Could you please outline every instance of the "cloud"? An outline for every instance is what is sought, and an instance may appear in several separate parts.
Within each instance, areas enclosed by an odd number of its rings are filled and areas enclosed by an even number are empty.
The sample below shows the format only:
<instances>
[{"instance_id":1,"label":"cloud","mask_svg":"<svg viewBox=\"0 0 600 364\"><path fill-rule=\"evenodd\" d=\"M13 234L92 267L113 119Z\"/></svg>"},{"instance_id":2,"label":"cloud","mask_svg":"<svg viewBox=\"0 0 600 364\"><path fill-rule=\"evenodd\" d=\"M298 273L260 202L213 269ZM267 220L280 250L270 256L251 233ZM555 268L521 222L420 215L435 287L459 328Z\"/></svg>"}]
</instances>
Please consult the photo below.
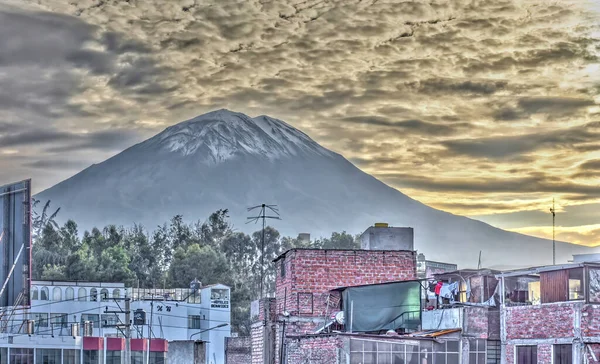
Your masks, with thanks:
<instances>
[{"instance_id":1,"label":"cloud","mask_svg":"<svg viewBox=\"0 0 600 364\"><path fill-rule=\"evenodd\" d=\"M349 117L343 118L343 121L352 123L387 127L399 129L414 133L430 135L449 135L457 133L459 130L468 126L468 124L464 123L449 125L443 125L431 123L416 119L408 120L393 121L388 118L384 117L355 116L353 117Z\"/></svg>"},{"instance_id":2,"label":"cloud","mask_svg":"<svg viewBox=\"0 0 600 364\"><path fill-rule=\"evenodd\" d=\"M62 170L78 171L90 165L84 161L79 161L67 159L50 159L48 160L38 160L24 164L28 167L36 169Z\"/></svg>"},{"instance_id":3,"label":"cloud","mask_svg":"<svg viewBox=\"0 0 600 364\"><path fill-rule=\"evenodd\" d=\"M174 123L214 109L224 107L253 115L266 114L288 121L331 149L343 154L368 172L384 178L395 187L407 189L414 198L462 213L481 211L481 200L502 208L519 193L528 198L518 206L534 211L541 195L554 190L562 200L580 204L597 199L592 177L596 170L579 168L582 161L597 160L598 120L598 11L583 1L548 3L538 0L417 2L413 1L295 1L243 2L175 0L76 2L61 0L13 1L19 7L0 19L0 49L11 51L0 53L0 107L3 111L2 137L39 129L76 134L76 138L26 145L28 163L42 160L33 153L69 153L76 159L97 163L108 153ZM108 130L131 131L131 138L108 135L103 141L90 136ZM0 163L14 163L0 154Z\"/></svg>"},{"instance_id":4,"label":"cloud","mask_svg":"<svg viewBox=\"0 0 600 364\"><path fill-rule=\"evenodd\" d=\"M507 136L503 136L474 139L466 139L448 140L441 143L448 151L452 153L485 158L497 159L510 157L544 149L573 149L579 145L597 140L600 136L600 123L594 122L580 126L569 128L536 133Z\"/></svg>"}]
</instances>

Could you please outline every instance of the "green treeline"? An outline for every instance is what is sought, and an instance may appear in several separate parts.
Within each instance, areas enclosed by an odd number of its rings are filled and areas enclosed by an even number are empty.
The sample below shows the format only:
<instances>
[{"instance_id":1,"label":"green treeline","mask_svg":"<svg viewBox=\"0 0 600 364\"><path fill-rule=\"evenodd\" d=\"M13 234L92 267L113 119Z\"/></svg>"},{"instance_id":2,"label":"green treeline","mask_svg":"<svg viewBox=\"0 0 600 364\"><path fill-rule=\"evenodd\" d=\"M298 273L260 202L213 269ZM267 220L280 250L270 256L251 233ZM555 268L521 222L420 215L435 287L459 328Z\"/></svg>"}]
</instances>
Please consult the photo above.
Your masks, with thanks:
<instances>
[{"instance_id":1,"label":"green treeline","mask_svg":"<svg viewBox=\"0 0 600 364\"><path fill-rule=\"evenodd\" d=\"M204 221L186 225L181 215L174 216L171 220L158 227L152 232L139 225L128 227L107 226L101 229L95 228L85 232L81 238L75 221L70 220L60 227L54 220L59 211L49 214L50 202L46 202L40 214L34 214L32 260L33 280L46 280L123 282L126 286L146 288L187 288L196 277L204 285L219 283L231 286L232 314L232 330L244 335L250 332L250 302L258 298L260 283L262 229L250 235L233 230L226 209L214 212ZM333 233L330 238L318 239L307 242L292 237L281 237L276 229L268 226L265 230L265 292L272 292L274 288L275 274L272 260L280 254L291 248L354 249L361 246L355 236L345 233Z\"/></svg>"}]
</instances>

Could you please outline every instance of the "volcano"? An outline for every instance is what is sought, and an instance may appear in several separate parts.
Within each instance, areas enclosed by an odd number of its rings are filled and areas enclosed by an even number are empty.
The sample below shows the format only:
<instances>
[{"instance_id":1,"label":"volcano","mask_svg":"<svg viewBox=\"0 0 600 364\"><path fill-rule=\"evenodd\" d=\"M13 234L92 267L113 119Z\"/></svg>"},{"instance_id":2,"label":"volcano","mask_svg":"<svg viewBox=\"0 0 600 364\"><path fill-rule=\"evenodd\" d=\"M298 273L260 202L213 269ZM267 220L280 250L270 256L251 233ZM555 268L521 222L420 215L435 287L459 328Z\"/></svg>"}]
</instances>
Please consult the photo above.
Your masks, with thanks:
<instances>
[{"instance_id":1,"label":"volcano","mask_svg":"<svg viewBox=\"0 0 600 364\"><path fill-rule=\"evenodd\" d=\"M83 230L112 224L128 226L138 223L151 230L176 215L183 215L186 221L203 220L216 210L226 208L236 229L249 233L260 228L246 223L248 207L264 203L278 205L282 219L271 224L284 235L295 236L299 233L311 233L313 237L328 236L334 231L346 231L353 234L360 233L376 222L386 222L393 226L414 227L415 248L426 255L427 259L457 263L464 267L476 267L481 250L483 266L500 267L551 264L553 242L499 229L482 222L434 209L411 198L362 171L340 155L321 146L304 133L282 121L268 116L251 117L226 110L217 110L177 124L101 163L93 165L72 177L34 196L43 202L51 199L53 207L61 207L60 220L74 219ZM565 262L575 253L587 252L588 248L565 243L557 243L557 262Z\"/></svg>"}]
</instances>

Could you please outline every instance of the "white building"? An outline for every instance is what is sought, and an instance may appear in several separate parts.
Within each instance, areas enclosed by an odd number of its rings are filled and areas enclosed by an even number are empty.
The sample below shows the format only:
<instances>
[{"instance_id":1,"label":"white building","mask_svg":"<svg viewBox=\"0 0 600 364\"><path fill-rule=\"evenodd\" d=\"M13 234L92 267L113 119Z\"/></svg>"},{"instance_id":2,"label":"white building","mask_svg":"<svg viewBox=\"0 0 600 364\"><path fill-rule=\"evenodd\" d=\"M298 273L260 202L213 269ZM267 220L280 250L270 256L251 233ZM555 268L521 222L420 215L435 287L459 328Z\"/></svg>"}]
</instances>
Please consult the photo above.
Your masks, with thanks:
<instances>
[{"instance_id":1,"label":"white building","mask_svg":"<svg viewBox=\"0 0 600 364\"><path fill-rule=\"evenodd\" d=\"M125 334L116 326L125 324L125 297L131 298L132 339L146 339L151 329L150 349L160 345L160 338L170 341L200 340L206 342L206 364L225 363L225 338L230 336L230 288L220 284L202 287L198 290L186 289L147 289L127 288L121 283L33 281L31 288L31 309L4 314L2 332L0 339L0 364L5 363L4 359L8 354L5 349L11 347L13 353L17 352L16 348L41 348L51 342L51 347L67 350L77 349L81 351L82 363L91 362L83 358L84 345L81 336L101 338L110 338L97 345L104 346L105 364L122 363L108 359L107 353L111 352L111 346L118 345ZM33 325L33 335L27 335L27 325ZM145 324L139 324L137 317L145 319ZM27 341L27 346L19 346L23 340Z\"/></svg>"}]
</instances>

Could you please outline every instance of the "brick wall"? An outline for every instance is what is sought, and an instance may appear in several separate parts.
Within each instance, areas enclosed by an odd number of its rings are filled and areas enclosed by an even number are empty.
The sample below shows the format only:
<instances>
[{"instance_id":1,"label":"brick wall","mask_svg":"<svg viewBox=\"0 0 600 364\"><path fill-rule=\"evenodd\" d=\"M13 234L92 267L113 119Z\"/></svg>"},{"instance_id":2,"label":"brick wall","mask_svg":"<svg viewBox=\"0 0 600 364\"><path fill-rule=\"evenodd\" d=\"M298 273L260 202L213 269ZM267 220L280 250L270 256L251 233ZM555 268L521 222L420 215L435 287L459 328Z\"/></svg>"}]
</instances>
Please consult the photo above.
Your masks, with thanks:
<instances>
[{"instance_id":1,"label":"brick wall","mask_svg":"<svg viewBox=\"0 0 600 364\"><path fill-rule=\"evenodd\" d=\"M326 311L326 301L329 291L339 287L381 283L395 281L416 279L416 253L411 251L314 250L293 250L277 262L277 278L276 283L277 313L281 314L285 309L293 316L318 317L324 316ZM285 269L281 269L281 264L285 264Z\"/></svg>"},{"instance_id":2,"label":"brick wall","mask_svg":"<svg viewBox=\"0 0 600 364\"><path fill-rule=\"evenodd\" d=\"M482 303L483 299L482 292L484 284L484 277L482 276L477 276L469 278L471 291L471 296L469 301L471 302L478 303Z\"/></svg>"},{"instance_id":3,"label":"brick wall","mask_svg":"<svg viewBox=\"0 0 600 364\"><path fill-rule=\"evenodd\" d=\"M239 337L235 338L231 337L225 338L225 364L247 364L252 362L251 349L251 337Z\"/></svg>"},{"instance_id":4,"label":"brick wall","mask_svg":"<svg viewBox=\"0 0 600 364\"><path fill-rule=\"evenodd\" d=\"M552 364L552 345L548 344L544 344L542 345L538 345L537 350L537 359L538 359L537 363L540 364Z\"/></svg>"},{"instance_id":5,"label":"brick wall","mask_svg":"<svg viewBox=\"0 0 600 364\"><path fill-rule=\"evenodd\" d=\"M558 304L548 304L536 306L526 306L510 307L506 308L506 323L507 339L526 339L530 338L535 339L574 337L574 303L560 303Z\"/></svg>"},{"instance_id":6,"label":"brick wall","mask_svg":"<svg viewBox=\"0 0 600 364\"><path fill-rule=\"evenodd\" d=\"M593 336L600 336L600 305L594 304L595 305L590 304L584 305L582 309L581 322L582 335L590 337Z\"/></svg>"},{"instance_id":7,"label":"brick wall","mask_svg":"<svg viewBox=\"0 0 600 364\"><path fill-rule=\"evenodd\" d=\"M595 361L593 356L586 350L585 353L585 357L586 357L588 361L586 362L591 363L596 363L600 362L600 344L588 344L588 345L594 354L596 359L599 361Z\"/></svg>"},{"instance_id":8,"label":"brick wall","mask_svg":"<svg viewBox=\"0 0 600 364\"><path fill-rule=\"evenodd\" d=\"M258 322L253 324L251 328L251 364L263 364L264 362L263 356L264 344L264 327L262 323Z\"/></svg>"},{"instance_id":9,"label":"brick wall","mask_svg":"<svg viewBox=\"0 0 600 364\"><path fill-rule=\"evenodd\" d=\"M488 314L493 311L488 309L487 307L470 307L466 306L468 307L464 307L464 332L470 337L485 339L489 338L488 337L489 321Z\"/></svg>"},{"instance_id":10,"label":"brick wall","mask_svg":"<svg viewBox=\"0 0 600 364\"><path fill-rule=\"evenodd\" d=\"M302 364L306 363L317 364L336 364L340 362L339 353L339 348L343 348L343 340L341 337L331 336L309 338L305 337L301 338L291 338L287 340L287 359L286 364Z\"/></svg>"}]
</instances>

